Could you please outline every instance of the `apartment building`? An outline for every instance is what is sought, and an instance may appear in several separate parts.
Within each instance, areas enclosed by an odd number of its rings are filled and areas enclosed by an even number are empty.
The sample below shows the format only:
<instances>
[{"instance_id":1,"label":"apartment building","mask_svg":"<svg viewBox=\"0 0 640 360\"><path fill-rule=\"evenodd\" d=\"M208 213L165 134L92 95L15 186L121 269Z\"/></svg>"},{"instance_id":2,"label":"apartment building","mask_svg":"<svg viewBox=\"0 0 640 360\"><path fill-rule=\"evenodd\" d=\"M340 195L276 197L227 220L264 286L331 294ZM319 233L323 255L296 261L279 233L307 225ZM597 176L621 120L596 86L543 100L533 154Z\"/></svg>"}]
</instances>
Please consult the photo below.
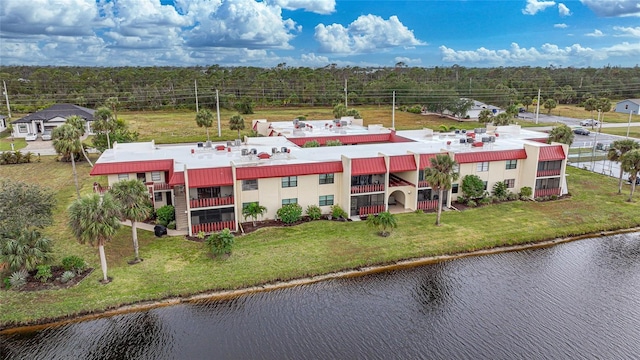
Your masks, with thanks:
<instances>
[{"instance_id":1,"label":"apartment building","mask_svg":"<svg viewBox=\"0 0 640 360\"><path fill-rule=\"evenodd\" d=\"M568 146L561 144L546 144L546 134L523 129L516 125L435 134L431 129L397 131L377 125L363 126L361 119L278 122L254 120L253 129L262 135L229 142L158 146L152 142L115 144L103 153L91 171L91 175L105 175L109 186L122 179L139 179L147 185L156 208L169 204L176 207L177 230L187 230L190 235L203 231L207 233L228 228L235 231L243 220L242 207L254 201L267 208L265 219L275 219L277 210L287 203L299 203L304 210L308 205L317 205L328 214L332 205L339 205L354 218L388 210L407 212L434 209L437 205L437 194L424 179L423 171L437 154L450 154L459 165L460 179L443 198L448 207L461 194L458 184L467 175L477 175L483 180L489 192L496 182L505 182L511 192L517 192L526 185L534 190L533 197L567 194L565 175ZM303 147L310 141L317 142L321 147ZM335 140L340 140L341 146L325 146ZM96 182L96 192L105 189Z\"/></svg>"}]
</instances>

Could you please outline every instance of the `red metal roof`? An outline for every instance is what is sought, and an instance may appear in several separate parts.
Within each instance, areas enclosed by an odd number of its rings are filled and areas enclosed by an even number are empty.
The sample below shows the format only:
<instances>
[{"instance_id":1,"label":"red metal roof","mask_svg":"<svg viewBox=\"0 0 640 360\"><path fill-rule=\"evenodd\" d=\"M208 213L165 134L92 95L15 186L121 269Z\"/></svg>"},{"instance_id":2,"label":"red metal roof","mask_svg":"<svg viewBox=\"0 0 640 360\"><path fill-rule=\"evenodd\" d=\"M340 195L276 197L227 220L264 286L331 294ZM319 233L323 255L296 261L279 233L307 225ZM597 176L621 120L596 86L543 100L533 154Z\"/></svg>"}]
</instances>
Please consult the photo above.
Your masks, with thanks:
<instances>
[{"instance_id":1,"label":"red metal roof","mask_svg":"<svg viewBox=\"0 0 640 360\"><path fill-rule=\"evenodd\" d=\"M390 172L399 172L416 170L416 166L415 159L414 155L402 155L398 156L390 156Z\"/></svg>"},{"instance_id":2,"label":"red metal roof","mask_svg":"<svg viewBox=\"0 0 640 360\"><path fill-rule=\"evenodd\" d=\"M376 174L387 173L386 165L383 157L377 157L375 158L364 158L352 159L351 164L351 175L353 176L357 175Z\"/></svg>"},{"instance_id":3,"label":"red metal roof","mask_svg":"<svg viewBox=\"0 0 640 360\"><path fill-rule=\"evenodd\" d=\"M515 150L488 151L461 153L455 154L455 161L460 164L469 163L499 161L521 159L525 159L527 158L525 149L517 149Z\"/></svg>"},{"instance_id":4,"label":"red metal roof","mask_svg":"<svg viewBox=\"0 0 640 360\"><path fill-rule=\"evenodd\" d=\"M224 167L220 168L191 169L188 170L189 188L210 187L217 186L233 185L233 179L231 167Z\"/></svg>"},{"instance_id":5,"label":"red metal roof","mask_svg":"<svg viewBox=\"0 0 640 360\"><path fill-rule=\"evenodd\" d=\"M169 185L171 186L180 185L185 185L184 172L175 172L171 177L169 181Z\"/></svg>"},{"instance_id":6,"label":"red metal roof","mask_svg":"<svg viewBox=\"0 0 640 360\"><path fill-rule=\"evenodd\" d=\"M540 149L539 161L551 161L562 160L566 158L565 153L561 145L553 145L551 146L545 146Z\"/></svg>"},{"instance_id":7,"label":"red metal roof","mask_svg":"<svg viewBox=\"0 0 640 360\"><path fill-rule=\"evenodd\" d=\"M431 164L430 159L434 158L439 154L420 154L420 169L424 169L431 166Z\"/></svg>"},{"instance_id":8,"label":"red metal roof","mask_svg":"<svg viewBox=\"0 0 640 360\"><path fill-rule=\"evenodd\" d=\"M237 167L236 170L236 176L238 180L281 177L288 176L299 176L315 174L334 173L338 173L343 172L342 163L341 161L336 161L332 162L326 162L284 165Z\"/></svg>"},{"instance_id":9,"label":"red metal roof","mask_svg":"<svg viewBox=\"0 0 640 360\"><path fill-rule=\"evenodd\" d=\"M315 140L318 141L321 146L324 146L328 140L339 140L343 144L352 144L373 143L390 142L390 134L386 133L384 134L351 135L322 136L315 137L311 136L297 138L293 137L287 137L288 140L294 143L299 146L303 146L307 142Z\"/></svg>"},{"instance_id":10,"label":"red metal roof","mask_svg":"<svg viewBox=\"0 0 640 360\"><path fill-rule=\"evenodd\" d=\"M166 171L173 172L173 160L151 160L147 161L136 161L112 163L96 163L89 174L93 176L100 175L120 174L131 173L138 173L156 171Z\"/></svg>"}]
</instances>

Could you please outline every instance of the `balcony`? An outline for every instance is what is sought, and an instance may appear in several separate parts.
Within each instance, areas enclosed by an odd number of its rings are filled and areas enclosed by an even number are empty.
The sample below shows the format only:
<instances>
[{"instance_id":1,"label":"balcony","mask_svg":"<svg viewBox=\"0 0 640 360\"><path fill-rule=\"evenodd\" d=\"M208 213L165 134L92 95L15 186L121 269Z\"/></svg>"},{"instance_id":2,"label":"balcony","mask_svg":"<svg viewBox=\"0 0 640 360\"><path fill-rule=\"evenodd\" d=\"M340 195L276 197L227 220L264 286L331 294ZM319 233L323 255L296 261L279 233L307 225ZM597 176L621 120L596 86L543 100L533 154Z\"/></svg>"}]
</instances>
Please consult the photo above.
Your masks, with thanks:
<instances>
[{"instance_id":1,"label":"balcony","mask_svg":"<svg viewBox=\"0 0 640 360\"><path fill-rule=\"evenodd\" d=\"M418 187L421 188L426 188L430 187L430 186L427 181L423 180L422 180L418 182Z\"/></svg>"},{"instance_id":2,"label":"balcony","mask_svg":"<svg viewBox=\"0 0 640 360\"><path fill-rule=\"evenodd\" d=\"M170 190L172 189L170 185L166 183L163 183L155 182L152 184L154 192L155 191L165 191Z\"/></svg>"},{"instance_id":3,"label":"balcony","mask_svg":"<svg viewBox=\"0 0 640 360\"><path fill-rule=\"evenodd\" d=\"M537 173L537 177L541 177L558 176L560 175L561 171L560 169L552 169L550 170L538 170Z\"/></svg>"},{"instance_id":4,"label":"balcony","mask_svg":"<svg viewBox=\"0 0 640 360\"><path fill-rule=\"evenodd\" d=\"M436 209L438 206L438 200L429 200L425 201L418 201L417 208L420 210L427 210Z\"/></svg>"},{"instance_id":5,"label":"balcony","mask_svg":"<svg viewBox=\"0 0 640 360\"><path fill-rule=\"evenodd\" d=\"M366 185L359 185L351 186L351 194L371 193L372 192L382 192L386 189L385 188L384 184L370 184Z\"/></svg>"},{"instance_id":6,"label":"balcony","mask_svg":"<svg viewBox=\"0 0 640 360\"><path fill-rule=\"evenodd\" d=\"M359 216L374 215L385 211L385 205L371 205L367 206L359 207L358 212Z\"/></svg>"},{"instance_id":7,"label":"balcony","mask_svg":"<svg viewBox=\"0 0 640 360\"><path fill-rule=\"evenodd\" d=\"M191 209L196 208L213 207L217 206L232 205L234 204L234 199L233 195L228 197L206 198L198 199L194 199L190 200L190 205Z\"/></svg>"},{"instance_id":8,"label":"balcony","mask_svg":"<svg viewBox=\"0 0 640 360\"><path fill-rule=\"evenodd\" d=\"M556 196L560 196L561 190L560 188L550 188L546 189L536 189L534 194L534 198L549 196L556 195Z\"/></svg>"},{"instance_id":9,"label":"balcony","mask_svg":"<svg viewBox=\"0 0 640 360\"><path fill-rule=\"evenodd\" d=\"M220 222L208 223L202 224L192 225L192 234L197 234L201 232L207 233L218 232L223 230L227 228L232 231L235 231L235 221L224 221Z\"/></svg>"}]
</instances>

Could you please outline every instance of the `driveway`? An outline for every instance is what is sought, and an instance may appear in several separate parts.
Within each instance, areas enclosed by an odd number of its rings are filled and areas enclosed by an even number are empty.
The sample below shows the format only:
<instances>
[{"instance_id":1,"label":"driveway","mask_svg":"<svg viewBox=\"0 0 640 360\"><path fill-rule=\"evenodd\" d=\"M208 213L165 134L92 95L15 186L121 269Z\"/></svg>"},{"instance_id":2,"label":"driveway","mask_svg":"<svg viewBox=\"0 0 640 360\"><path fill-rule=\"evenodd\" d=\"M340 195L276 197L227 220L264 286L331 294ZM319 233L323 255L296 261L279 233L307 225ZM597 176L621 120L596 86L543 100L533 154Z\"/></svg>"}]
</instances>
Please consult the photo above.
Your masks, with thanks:
<instances>
[{"instance_id":1,"label":"driveway","mask_svg":"<svg viewBox=\"0 0 640 360\"><path fill-rule=\"evenodd\" d=\"M56 152L53 146L53 141L43 141L40 137L35 141L31 141L27 142L27 146L20 151L23 153L30 152L34 154L47 155L56 155Z\"/></svg>"}]
</instances>

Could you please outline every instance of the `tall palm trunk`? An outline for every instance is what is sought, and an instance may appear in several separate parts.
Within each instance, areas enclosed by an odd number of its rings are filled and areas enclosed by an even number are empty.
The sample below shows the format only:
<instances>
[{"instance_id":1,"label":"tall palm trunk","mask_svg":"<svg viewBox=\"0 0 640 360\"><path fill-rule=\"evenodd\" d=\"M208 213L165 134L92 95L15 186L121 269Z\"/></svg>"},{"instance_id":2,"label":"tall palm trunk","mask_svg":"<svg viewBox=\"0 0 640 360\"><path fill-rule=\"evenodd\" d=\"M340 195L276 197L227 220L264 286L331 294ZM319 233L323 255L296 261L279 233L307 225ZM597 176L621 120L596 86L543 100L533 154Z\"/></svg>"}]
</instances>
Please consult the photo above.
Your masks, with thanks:
<instances>
[{"instance_id":1,"label":"tall palm trunk","mask_svg":"<svg viewBox=\"0 0 640 360\"><path fill-rule=\"evenodd\" d=\"M438 192L439 196L438 203L438 209L437 214L436 221L435 225L439 226L440 224L441 214L442 210L442 206L443 198L442 200L443 191L441 188Z\"/></svg>"},{"instance_id":2,"label":"tall palm trunk","mask_svg":"<svg viewBox=\"0 0 640 360\"><path fill-rule=\"evenodd\" d=\"M131 220L132 236L134 249L135 255L135 262L140 261L139 254L139 248L137 234L137 223L133 219Z\"/></svg>"},{"instance_id":3,"label":"tall palm trunk","mask_svg":"<svg viewBox=\"0 0 640 360\"><path fill-rule=\"evenodd\" d=\"M75 184L75 186L77 194L77 198L80 199L79 186L76 168L75 163L75 155L72 151L71 153L71 157L73 173Z\"/></svg>"},{"instance_id":4,"label":"tall palm trunk","mask_svg":"<svg viewBox=\"0 0 640 360\"><path fill-rule=\"evenodd\" d=\"M104 244L101 242L99 245L99 251L101 267L103 274L103 282L105 282L105 283L109 281L107 275L107 265L105 252L104 248Z\"/></svg>"},{"instance_id":5,"label":"tall palm trunk","mask_svg":"<svg viewBox=\"0 0 640 360\"><path fill-rule=\"evenodd\" d=\"M635 190L636 178L630 178L631 182L632 180L631 185L630 195L628 201L629 202L633 201L632 200L633 195Z\"/></svg>"},{"instance_id":6,"label":"tall palm trunk","mask_svg":"<svg viewBox=\"0 0 640 360\"><path fill-rule=\"evenodd\" d=\"M621 165L620 167L619 182L618 186L619 184L618 194L621 194L622 190L623 182L623 170Z\"/></svg>"},{"instance_id":7,"label":"tall palm trunk","mask_svg":"<svg viewBox=\"0 0 640 360\"><path fill-rule=\"evenodd\" d=\"M84 157L88 163L89 163L91 167L93 167L93 163L91 161L88 157L87 153L85 151L84 146L81 146L82 154L83 152Z\"/></svg>"}]
</instances>

